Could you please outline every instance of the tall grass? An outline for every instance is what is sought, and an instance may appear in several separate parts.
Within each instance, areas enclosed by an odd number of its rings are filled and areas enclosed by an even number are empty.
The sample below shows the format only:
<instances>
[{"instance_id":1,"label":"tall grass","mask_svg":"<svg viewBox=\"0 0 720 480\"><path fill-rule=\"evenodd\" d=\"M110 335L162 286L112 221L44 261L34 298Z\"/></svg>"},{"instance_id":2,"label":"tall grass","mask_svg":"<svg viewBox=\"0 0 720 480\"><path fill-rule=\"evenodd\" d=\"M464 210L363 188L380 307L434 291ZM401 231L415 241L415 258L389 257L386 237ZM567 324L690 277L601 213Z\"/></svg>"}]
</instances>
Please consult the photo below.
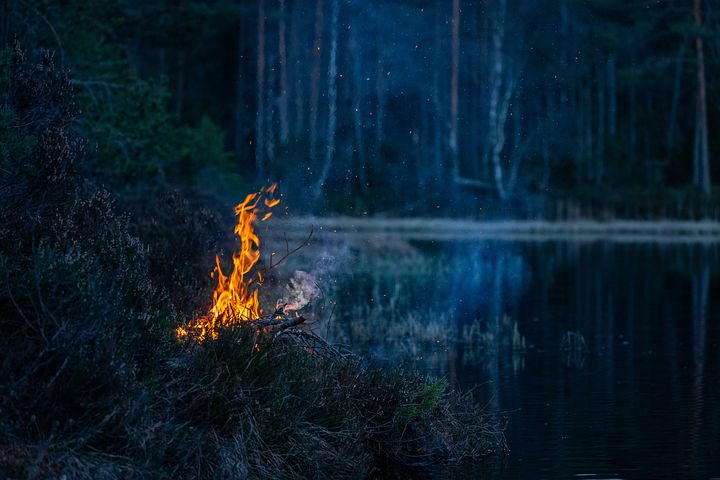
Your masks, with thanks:
<instances>
[{"instance_id":1,"label":"tall grass","mask_svg":"<svg viewBox=\"0 0 720 480\"><path fill-rule=\"evenodd\" d=\"M495 418L479 409L469 398L447 391L446 384L396 369L378 369L349 354L319 355L292 342L266 342L257 350L255 329L243 326L223 331L216 342L176 342L173 329L193 315L212 286L206 272L208 247L223 243L221 238L213 238L215 215L176 194L161 193L144 199L151 209L128 203L118 206L112 194L90 182L78 168L85 155L83 140L74 134L72 93L66 73L56 70L49 55L34 65L18 49L11 65L3 72L6 89L0 122L0 139L4 141L0 159L0 454L0 478L124 479L129 478L363 478L398 468L480 458L499 449L503 440Z\"/></svg>"}]
</instances>

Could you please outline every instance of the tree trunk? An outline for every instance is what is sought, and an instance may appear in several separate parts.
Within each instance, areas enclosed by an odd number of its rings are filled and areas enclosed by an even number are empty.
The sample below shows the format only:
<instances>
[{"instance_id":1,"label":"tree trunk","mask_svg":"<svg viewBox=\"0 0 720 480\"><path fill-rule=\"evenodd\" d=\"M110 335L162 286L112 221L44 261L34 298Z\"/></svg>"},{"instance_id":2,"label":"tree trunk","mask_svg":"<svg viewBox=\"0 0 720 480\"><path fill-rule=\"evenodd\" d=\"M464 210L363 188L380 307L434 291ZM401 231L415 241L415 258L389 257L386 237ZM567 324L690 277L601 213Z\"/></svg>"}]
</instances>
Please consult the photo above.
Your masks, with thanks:
<instances>
[{"instance_id":1,"label":"tree trunk","mask_svg":"<svg viewBox=\"0 0 720 480\"><path fill-rule=\"evenodd\" d=\"M278 107L278 111L280 127L280 143L283 144L287 143L289 134L288 115L288 93L287 70L287 61L285 32L286 30L286 15L285 0L279 0L279 15L278 38L278 49L280 73Z\"/></svg>"},{"instance_id":2,"label":"tree trunk","mask_svg":"<svg viewBox=\"0 0 720 480\"><path fill-rule=\"evenodd\" d=\"M450 112L448 124L449 128L449 138L448 145L451 157L450 165L452 172L452 179L455 184L470 187L484 189L492 189L496 186L481 179L464 177L462 172L459 151L458 125L459 121L459 64L460 58L459 39L460 13L460 4L459 0L453 0L453 5L451 27L451 70L450 93ZM504 198L504 190L501 194ZM499 80L502 82L502 75ZM503 4L506 0L502 0Z\"/></svg>"},{"instance_id":3,"label":"tree trunk","mask_svg":"<svg viewBox=\"0 0 720 480\"><path fill-rule=\"evenodd\" d=\"M605 148L606 107L605 90L605 86L601 76L597 75L599 79L597 91L597 102L598 106L597 117L597 128L596 133L597 139L597 143L595 159L595 183L602 183L604 174Z\"/></svg>"},{"instance_id":4,"label":"tree trunk","mask_svg":"<svg viewBox=\"0 0 720 480\"><path fill-rule=\"evenodd\" d=\"M237 35L238 33L237 54L236 58L237 64L235 88L235 100L233 120L233 134L234 148L237 155L241 151L244 145L243 127L244 113L246 108L244 104L243 92L244 82L243 76L244 54L243 17L241 17L238 23Z\"/></svg>"},{"instance_id":5,"label":"tree trunk","mask_svg":"<svg viewBox=\"0 0 720 480\"><path fill-rule=\"evenodd\" d=\"M349 32L349 49L352 60L353 76L353 94L352 98L353 118L355 150L354 155L356 159L358 180L362 191L366 191L367 185L365 158L364 152L363 131L362 92L362 75L360 63L360 54L358 45L355 25L351 25Z\"/></svg>"},{"instance_id":6,"label":"tree trunk","mask_svg":"<svg viewBox=\"0 0 720 480\"><path fill-rule=\"evenodd\" d=\"M675 147L677 139L678 130L677 119L679 107L679 103L682 84L683 62L688 42L684 39L683 39L675 60L675 67L672 99L670 116L668 126L666 141L666 147L668 151Z\"/></svg>"},{"instance_id":7,"label":"tree trunk","mask_svg":"<svg viewBox=\"0 0 720 480\"><path fill-rule=\"evenodd\" d=\"M321 62L321 48L323 24L323 0L316 0L315 23L315 38L313 48L313 54L314 58L311 76L310 120L310 161L313 168L316 164L317 132L318 113L320 72Z\"/></svg>"},{"instance_id":8,"label":"tree trunk","mask_svg":"<svg viewBox=\"0 0 720 480\"><path fill-rule=\"evenodd\" d=\"M440 0L436 0L434 5L433 64L433 75L431 89L431 95L433 107L432 117L434 122L433 133L433 158L432 163L434 176L436 181L441 178L443 169L443 123L441 120L443 116L439 90L440 86L439 73L441 69L440 64L441 53L440 38L441 34L440 23Z\"/></svg>"},{"instance_id":9,"label":"tree trunk","mask_svg":"<svg viewBox=\"0 0 720 480\"><path fill-rule=\"evenodd\" d=\"M696 185L700 187L705 194L709 194L711 190L709 159L708 127L707 122L705 69L703 40L701 35L702 21L701 0L693 0L693 15L698 32L695 40L697 63L696 126L696 145L694 151L695 157L694 164L698 174L693 176L697 179Z\"/></svg>"},{"instance_id":10,"label":"tree trunk","mask_svg":"<svg viewBox=\"0 0 720 480\"><path fill-rule=\"evenodd\" d=\"M453 0L451 25L452 33L451 68L450 97L450 121L449 146L453 171L456 177L460 176L458 148L458 95L459 73L459 35L460 13L460 0Z\"/></svg>"},{"instance_id":11,"label":"tree trunk","mask_svg":"<svg viewBox=\"0 0 720 480\"><path fill-rule=\"evenodd\" d=\"M481 176L480 161L479 157L480 137L477 132L480 130L479 122L481 115L480 100L482 91L481 87L482 83L481 77L483 66L480 62L479 47L476 43L473 48L473 52L471 56L469 99L468 98L469 106L468 112L469 118L469 132L473 132L468 136L469 150L468 160L470 164L470 174L477 178ZM473 19L472 24L472 38L477 39L480 33L479 20L481 17L481 4L476 4L471 14Z\"/></svg>"},{"instance_id":12,"label":"tree trunk","mask_svg":"<svg viewBox=\"0 0 720 480\"><path fill-rule=\"evenodd\" d=\"M501 97L504 74L503 44L505 32L504 26L506 6L506 0L499 0L497 13L493 23L492 42L493 42L492 67L490 85L491 90L488 117L489 134L487 142L490 150L495 186L499 197L504 200L506 195L501 155L505 141L505 123L512 87L510 78L508 80L505 92Z\"/></svg>"},{"instance_id":13,"label":"tree trunk","mask_svg":"<svg viewBox=\"0 0 720 480\"><path fill-rule=\"evenodd\" d=\"M540 189L545 190L549 188L551 176L551 161L549 143L547 134L543 132L541 140L542 173L540 183ZM545 91L545 102L546 120L550 125L555 114L551 92L549 88Z\"/></svg>"},{"instance_id":14,"label":"tree trunk","mask_svg":"<svg viewBox=\"0 0 720 480\"><path fill-rule=\"evenodd\" d=\"M584 154L585 162L585 170L587 175L590 180L594 180L594 164L593 130L592 111L593 100L592 89L592 85L589 79L584 93L585 97L584 106L585 104L585 135L584 133L585 140Z\"/></svg>"},{"instance_id":15,"label":"tree trunk","mask_svg":"<svg viewBox=\"0 0 720 480\"><path fill-rule=\"evenodd\" d=\"M377 63L376 87L377 105L375 119L375 156L376 160L380 160L382 153L382 147L384 140L384 126L385 104L385 79L386 75L384 65L383 51L382 34L378 30L377 37L378 58Z\"/></svg>"},{"instance_id":16,"label":"tree trunk","mask_svg":"<svg viewBox=\"0 0 720 480\"><path fill-rule=\"evenodd\" d=\"M275 55L270 55L267 65L267 75L266 88L267 92L266 99L266 130L265 139L267 156L266 161L266 171L271 174L273 166L275 154L275 103L276 97L275 93L276 85L276 77L275 79L276 69L274 68L275 60Z\"/></svg>"},{"instance_id":17,"label":"tree trunk","mask_svg":"<svg viewBox=\"0 0 720 480\"><path fill-rule=\"evenodd\" d=\"M631 77L630 82L631 82L629 95L630 97L629 101L630 105L629 131L630 149L630 158L631 164L635 164L637 159L636 158L637 131L636 124L636 106L637 102L636 97L636 92L635 79Z\"/></svg>"},{"instance_id":18,"label":"tree trunk","mask_svg":"<svg viewBox=\"0 0 720 480\"><path fill-rule=\"evenodd\" d=\"M258 30L257 65L257 104L256 127L256 143L255 147L256 163L259 178L263 181L265 180L265 116L264 107L265 97L264 93L265 75L265 0L259 0L258 9Z\"/></svg>"},{"instance_id":19,"label":"tree trunk","mask_svg":"<svg viewBox=\"0 0 720 480\"><path fill-rule=\"evenodd\" d=\"M319 199L329 175L335 153L335 148L337 97L337 52L338 34L339 0L332 0L331 5L331 41L328 71L328 108L327 139L324 163L321 170L315 189L315 203Z\"/></svg>"},{"instance_id":20,"label":"tree trunk","mask_svg":"<svg viewBox=\"0 0 720 480\"><path fill-rule=\"evenodd\" d=\"M513 132L512 151L510 170L509 176L506 185L506 191L509 195L515 188L524 154L524 147L522 139L523 135L522 122L522 103L518 95L512 103L512 128Z\"/></svg>"},{"instance_id":21,"label":"tree trunk","mask_svg":"<svg viewBox=\"0 0 720 480\"><path fill-rule=\"evenodd\" d=\"M305 120L304 113L304 93L303 84L305 56L301 56L298 52L305 52L304 45L300 47L300 34L299 32L303 15L303 2L300 0L295 0L293 6L293 13L291 22L290 37L291 47L290 54L291 58L295 60L290 63L294 85L295 107L294 132L293 134L295 138L300 137L304 129L303 124Z\"/></svg>"},{"instance_id":22,"label":"tree trunk","mask_svg":"<svg viewBox=\"0 0 720 480\"><path fill-rule=\"evenodd\" d=\"M608 56L607 67L608 111L607 126L608 124L608 133L610 137L614 137L616 135L617 127L617 72L616 59L614 55Z\"/></svg>"},{"instance_id":23,"label":"tree trunk","mask_svg":"<svg viewBox=\"0 0 720 480\"><path fill-rule=\"evenodd\" d=\"M574 179L576 184L582 182L584 178L584 119L585 121L584 112L585 111L582 81L578 79L574 84L575 92L574 96L575 100L575 107L573 111L575 118L575 132L576 142L575 165Z\"/></svg>"},{"instance_id":24,"label":"tree trunk","mask_svg":"<svg viewBox=\"0 0 720 480\"><path fill-rule=\"evenodd\" d=\"M484 93L489 80L490 58L488 35L490 30L490 16L488 11L491 0L481 0L481 13L482 17L481 29L479 34L480 48L480 65L483 70L480 79L480 90L484 94L478 94L478 99L480 106L478 113L480 125L477 134L480 140L480 178L490 178L489 151L487 147L487 142L482 140L488 138L487 109L487 97Z\"/></svg>"},{"instance_id":25,"label":"tree trunk","mask_svg":"<svg viewBox=\"0 0 720 480\"><path fill-rule=\"evenodd\" d=\"M643 129L643 161L645 168L645 181L648 186L653 184L656 176L654 169L654 166L651 153L651 146L652 142L650 136L652 131L649 125ZM653 105L651 92L649 90L645 90L645 110L649 118L654 118L654 113L652 110L652 105Z\"/></svg>"}]
</instances>

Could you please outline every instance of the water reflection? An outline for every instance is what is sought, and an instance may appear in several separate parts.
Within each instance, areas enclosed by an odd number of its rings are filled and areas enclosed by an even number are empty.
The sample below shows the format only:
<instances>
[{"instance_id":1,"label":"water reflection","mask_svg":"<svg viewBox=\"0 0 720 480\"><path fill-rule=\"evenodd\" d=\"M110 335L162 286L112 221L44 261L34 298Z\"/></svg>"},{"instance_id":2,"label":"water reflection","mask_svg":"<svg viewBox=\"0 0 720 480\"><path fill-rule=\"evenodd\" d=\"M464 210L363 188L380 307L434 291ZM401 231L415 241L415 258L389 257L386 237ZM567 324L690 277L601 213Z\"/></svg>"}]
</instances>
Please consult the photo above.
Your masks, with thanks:
<instances>
[{"instance_id":1,"label":"water reflection","mask_svg":"<svg viewBox=\"0 0 720 480\"><path fill-rule=\"evenodd\" d=\"M385 362L406 362L435 375L446 375L453 386L476 389L480 400L509 414L507 437L512 452L501 474L503 478L576 478L580 475L611 476L627 478L708 478L720 475L720 377L718 306L719 248L713 244L655 244L600 242L521 242L489 241L437 242L414 242L414 253L398 255L356 251L352 266L339 277L337 301L341 317L332 331L336 338Z\"/></svg>"}]
</instances>

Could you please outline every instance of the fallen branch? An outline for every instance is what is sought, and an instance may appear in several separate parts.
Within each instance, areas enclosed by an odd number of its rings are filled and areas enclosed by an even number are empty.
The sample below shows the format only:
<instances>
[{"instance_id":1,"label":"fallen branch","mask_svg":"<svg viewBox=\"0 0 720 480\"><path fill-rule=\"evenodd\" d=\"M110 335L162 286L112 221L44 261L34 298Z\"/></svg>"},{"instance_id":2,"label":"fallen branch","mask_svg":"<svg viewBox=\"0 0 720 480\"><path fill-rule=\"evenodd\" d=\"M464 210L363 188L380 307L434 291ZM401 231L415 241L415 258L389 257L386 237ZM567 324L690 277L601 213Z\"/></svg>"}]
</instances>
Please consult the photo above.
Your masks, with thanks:
<instances>
[{"instance_id":1,"label":"fallen branch","mask_svg":"<svg viewBox=\"0 0 720 480\"><path fill-rule=\"evenodd\" d=\"M275 330L284 330L301 324L305 322L306 318L302 316L294 317L278 316L272 315L272 316L254 321L252 324L260 328L276 327Z\"/></svg>"}]
</instances>

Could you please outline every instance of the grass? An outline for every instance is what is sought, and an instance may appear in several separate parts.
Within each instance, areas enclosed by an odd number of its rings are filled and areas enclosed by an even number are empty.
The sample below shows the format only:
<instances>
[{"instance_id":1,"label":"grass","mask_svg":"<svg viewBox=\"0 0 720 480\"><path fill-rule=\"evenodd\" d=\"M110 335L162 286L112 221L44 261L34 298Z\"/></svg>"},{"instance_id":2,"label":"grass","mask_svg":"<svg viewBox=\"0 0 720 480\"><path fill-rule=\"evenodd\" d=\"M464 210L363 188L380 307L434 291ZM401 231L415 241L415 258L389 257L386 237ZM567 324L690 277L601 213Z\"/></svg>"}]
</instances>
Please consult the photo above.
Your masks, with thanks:
<instances>
[{"instance_id":1,"label":"grass","mask_svg":"<svg viewBox=\"0 0 720 480\"><path fill-rule=\"evenodd\" d=\"M178 342L173 330L202 309L212 287L207 257L225 244L216 215L181 193L162 191L135 192L143 199L132 202L106 191L83 175L84 143L73 127L75 110L67 76L56 70L49 55L34 66L17 50L11 68L5 72L4 116L0 118L0 137L6 147L0 153L0 446L0 477L9 479L66 478L78 479L177 478L364 478L435 463L460 463L484 458L502 449L502 434L496 417L480 409L469 397L448 390L444 380L434 381L400 369L376 367L355 356L338 352L323 355L292 341L264 341L257 350L257 330L244 326L223 330L216 342Z\"/></svg>"},{"instance_id":2,"label":"grass","mask_svg":"<svg viewBox=\"0 0 720 480\"><path fill-rule=\"evenodd\" d=\"M66 473L70 478L362 478L403 467L481 459L498 451L503 441L496 418L479 409L469 398L448 391L446 380L432 381L411 373L372 367L353 355L315 355L290 343L275 343L256 350L255 329L244 327L223 331L216 342L173 344L142 367L153 369L109 393L118 400L109 404L100 396L83 407L93 412L66 413L57 408L73 400L55 395L55 408L29 409L29 404L9 402L6 390L0 468L7 478L48 478ZM79 364L61 376L89 375ZM51 380L44 379L35 394L47 396Z\"/></svg>"}]
</instances>

